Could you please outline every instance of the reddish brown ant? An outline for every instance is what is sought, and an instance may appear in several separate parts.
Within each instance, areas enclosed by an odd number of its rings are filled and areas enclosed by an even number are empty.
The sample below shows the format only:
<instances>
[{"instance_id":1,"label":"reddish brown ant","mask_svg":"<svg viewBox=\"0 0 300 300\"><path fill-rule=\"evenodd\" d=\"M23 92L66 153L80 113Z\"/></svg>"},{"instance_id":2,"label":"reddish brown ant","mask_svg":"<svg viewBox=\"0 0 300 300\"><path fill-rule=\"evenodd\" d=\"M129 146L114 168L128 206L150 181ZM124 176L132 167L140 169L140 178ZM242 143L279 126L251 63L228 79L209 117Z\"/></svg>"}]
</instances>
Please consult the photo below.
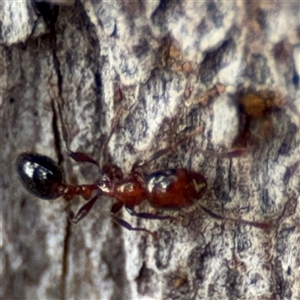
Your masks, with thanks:
<instances>
[{"instance_id":1,"label":"reddish brown ant","mask_svg":"<svg viewBox=\"0 0 300 300\"><path fill-rule=\"evenodd\" d=\"M99 184L73 186L65 184L63 178L61 170L55 162L49 157L33 153L21 153L17 159L17 170L23 184L28 191L39 198L47 200L52 200L61 196L67 201L71 201L75 195L79 195L89 201L83 205L75 216L70 209L69 214L70 220L76 224L88 214L98 197L102 195L112 197L118 201L111 207L111 217L120 225L130 230L144 231L153 234L145 228L133 227L125 221L116 216L123 206L128 210L130 214L141 218L162 220L167 219L174 219L170 216L159 216L155 214L135 212L134 206L141 204L144 200L148 200L153 207L164 209L179 209L187 207L191 205L201 197L205 193L207 186L206 180L201 174L184 169L171 169L154 172L144 178L138 171L132 171L130 175L125 178L112 180L105 176ZM212 212L201 205L202 209L214 218L240 222L261 228L268 229L270 224L224 218ZM119 175L121 170L115 167ZM91 198L94 190L96 194ZM71 155L77 156L78 152ZM85 157L80 152L79 156Z\"/></svg>"},{"instance_id":2,"label":"reddish brown ant","mask_svg":"<svg viewBox=\"0 0 300 300\"><path fill-rule=\"evenodd\" d=\"M117 200L111 207L111 216L115 222L129 230L143 231L155 236L152 232L144 228L138 227L133 227L127 222L117 216L117 215L124 205L130 214L141 218L162 220L169 219L177 219L170 216L162 216L157 214L136 212L133 208L146 200L154 207L161 209L181 209L190 206L201 198L206 191L207 187L206 179L199 173L182 168L156 171L145 177L138 169L175 148L187 140L200 131L196 129L194 132L178 142L156 153L146 162L141 165L135 164L127 177L124 176L120 168L111 164L102 168L101 170L103 174L101 181L96 184L72 186L65 183L62 173L58 165L50 158L46 156L34 153L21 153L18 157L16 162L17 170L21 181L26 189L34 195L42 199L48 200L52 200L62 196L68 203L77 195L78 195L89 201L81 207L76 215L68 208L69 218L73 223L77 223L85 217L86 217L96 201L101 196L107 196ZM68 137L66 126L62 124L63 137L65 141L69 156L79 162L88 162L94 164L100 168L99 164L86 154L79 152L72 152L69 148ZM269 224L221 217L200 204L200 206L203 210L211 216L215 218L237 222L253 226L264 229L268 229L272 226ZM224 154L220 155L230 157L242 154L239 150ZM203 154L208 154L205 150Z\"/></svg>"}]
</instances>

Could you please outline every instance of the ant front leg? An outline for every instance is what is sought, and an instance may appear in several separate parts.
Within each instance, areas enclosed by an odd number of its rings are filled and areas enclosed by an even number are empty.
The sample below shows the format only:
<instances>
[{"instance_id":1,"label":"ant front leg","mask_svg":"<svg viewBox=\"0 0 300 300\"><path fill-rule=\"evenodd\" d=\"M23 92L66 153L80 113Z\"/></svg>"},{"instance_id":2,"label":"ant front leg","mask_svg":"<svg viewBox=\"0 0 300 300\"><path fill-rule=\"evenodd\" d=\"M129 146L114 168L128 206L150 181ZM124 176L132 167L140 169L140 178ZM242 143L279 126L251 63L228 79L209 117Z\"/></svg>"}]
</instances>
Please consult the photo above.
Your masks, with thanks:
<instances>
[{"instance_id":1,"label":"ant front leg","mask_svg":"<svg viewBox=\"0 0 300 300\"><path fill-rule=\"evenodd\" d=\"M176 221L179 220L175 217L171 216L161 216L154 213L153 213L136 212L133 207L125 206L126 209L130 215L135 216L140 218L156 220L172 220Z\"/></svg>"},{"instance_id":2,"label":"ant front leg","mask_svg":"<svg viewBox=\"0 0 300 300\"><path fill-rule=\"evenodd\" d=\"M141 231L145 232L149 234L155 239L157 239L157 236L153 232L141 227L134 227L130 224L124 220L118 217L117 216L117 215L120 211L124 205L122 202L117 202L115 203L114 203L111 209L111 216L116 223L131 231Z\"/></svg>"}]
</instances>

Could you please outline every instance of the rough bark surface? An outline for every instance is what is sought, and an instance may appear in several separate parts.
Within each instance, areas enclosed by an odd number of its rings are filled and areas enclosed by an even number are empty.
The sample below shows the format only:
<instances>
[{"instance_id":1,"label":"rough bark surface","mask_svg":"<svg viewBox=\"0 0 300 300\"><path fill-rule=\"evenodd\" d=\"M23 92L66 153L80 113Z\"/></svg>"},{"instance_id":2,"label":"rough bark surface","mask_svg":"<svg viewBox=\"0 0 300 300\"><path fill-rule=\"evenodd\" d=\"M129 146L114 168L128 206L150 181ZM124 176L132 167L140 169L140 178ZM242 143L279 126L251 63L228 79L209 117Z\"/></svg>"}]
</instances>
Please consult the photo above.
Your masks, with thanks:
<instances>
[{"instance_id":1,"label":"rough bark surface","mask_svg":"<svg viewBox=\"0 0 300 300\"><path fill-rule=\"evenodd\" d=\"M300 299L300 173L299 169L300 149L299 83L300 63L300 46L299 2L214 1L86 1L19 2L5 1L0 3L1 164L1 236L1 299ZM273 223L273 229L267 231L237 223L213 219L196 206L182 211L158 212L181 217L183 223L137 219L123 212L124 219L157 232L158 240L139 232L130 232L113 223L110 218L111 199L101 197L88 217L76 226L69 224L62 200L42 201L29 194L19 182L14 165L17 155L23 151L43 153L59 161L69 183L90 183L101 177L96 167L72 162L67 156L62 138L58 106L62 108L63 119L69 130L72 150L85 152L102 162L101 148L111 130L111 121L120 107L122 112L108 148L109 158L127 174L135 161L144 160L184 136L185 132L200 127L201 133L142 169L145 174L161 169L183 167L200 172L207 178L209 188L201 203L223 216ZM204 156L199 149L222 152L231 151L236 145L247 149L243 156L235 158L222 158L215 155ZM145 202L139 209L143 211L156 211ZM77 198L74 207L83 202Z\"/></svg>"}]
</instances>

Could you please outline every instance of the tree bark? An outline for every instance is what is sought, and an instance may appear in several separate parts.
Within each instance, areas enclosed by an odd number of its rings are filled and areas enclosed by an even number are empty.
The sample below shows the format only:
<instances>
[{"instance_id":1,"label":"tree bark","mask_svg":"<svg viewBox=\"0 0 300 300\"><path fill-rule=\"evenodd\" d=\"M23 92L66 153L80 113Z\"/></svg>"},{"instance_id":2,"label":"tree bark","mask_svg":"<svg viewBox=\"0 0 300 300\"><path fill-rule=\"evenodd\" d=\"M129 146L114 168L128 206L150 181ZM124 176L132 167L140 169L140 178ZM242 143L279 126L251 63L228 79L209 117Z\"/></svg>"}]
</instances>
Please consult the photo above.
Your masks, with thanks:
<instances>
[{"instance_id":1,"label":"tree bark","mask_svg":"<svg viewBox=\"0 0 300 300\"><path fill-rule=\"evenodd\" d=\"M15 2L1 2L1 111L2 251L1 298L9 299L300 299L300 169L300 104L299 89L300 55L299 19L300 7L298 2L260 3L256 2L168 1L83 1ZM88 217L75 226L69 223L63 200L45 201L34 198L19 182L14 162L21 151L35 152L50 156L60 163L67 182L74 184L92 183L100 179L102 174L95 166L75 163L68 158L61 130L61 120L68 127L71 150L86 152L102 164L112 162L120 167L126 176L137 161L147 161L154 153L175 143L194 129L201 128L199 133L141 169L144 175L157 170L184 167L203 174L208 181L208 191L199 202L224 217L262 222L272 224L271 230L264 230L240 223L214 219L196 206L178 211L162 211L152 208L146 201L137 209L144 212L154 212L179 216L182 222L147 220L132 217L124 210L122 217L135 226L145 227L157 233L157 240L142 232L131 232L113 223L109 215L113 199L100 198ZM243 155L236 157L220 156L236 149L243 149ZM106 155L103 147L112 130L115 124ZM83 201L77 198L72 207L78 207Z\"/></svg>"}]
</instances>

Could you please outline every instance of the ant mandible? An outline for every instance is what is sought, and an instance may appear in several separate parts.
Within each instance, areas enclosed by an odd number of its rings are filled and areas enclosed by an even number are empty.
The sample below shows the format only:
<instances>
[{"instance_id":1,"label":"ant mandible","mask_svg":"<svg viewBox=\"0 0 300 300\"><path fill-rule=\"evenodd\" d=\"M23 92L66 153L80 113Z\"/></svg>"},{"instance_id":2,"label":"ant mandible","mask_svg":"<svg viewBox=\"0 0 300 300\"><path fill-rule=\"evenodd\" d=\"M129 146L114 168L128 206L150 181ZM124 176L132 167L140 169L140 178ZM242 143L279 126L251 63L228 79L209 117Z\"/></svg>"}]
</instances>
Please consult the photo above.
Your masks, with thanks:
<instances>
[{"instance_id":1,"label":"ant mandible","mask_svg":"<svg viewBox=\"0 0 300 300\"><path fill-rule=\"evenodd\" d=\"M87 202L79 210L75 215L68 205L69 220L75 224L87 216L98 198L101 196L107 196L115 199L116 201L111 208L111 216L115 222L129 230L141 231L146 232L155 237L154 233L146 228L138 227L134 227L130 224L117 216L117 215L124 206L131 215L141 218L163 220L169 219L173 220L177 218L170 216L163 216L151 213L135 212L134 207L141 204L145 199L149 202L151 206L161 209L173 209L178 210L192 205L202 197L207 189L207 182L202 174L183 168L162 170L151 173L150 175L144 176L138 169L175 148L186 141L193 135L200 131L196 130L178 142L156 153L146 162L141 165L135 164L127 177L124 176L120 168L112 164L101 168L97 162L89 156L81 152L72 152L69 147L67 130L65 124L62 123L62 130L69 156L77 162L89 162L99 167L104 175L99 183L84 185L73 186L65 183L62 172L60 168L55 161L48 157L37 153L20 153L16 161L16 166L19 177L25 188L32 194L39 198L47 200L53 200L61 197L69 203L77 195L83 197ZM270 229L271 224L223 217L200 205L203 210L214 218L237 222L264 229ZM236 150L228 153L221 153L220 156L233 157L241 154L240 150ZM202 151L205 156L209 153Z\"/></svg>"}]
</instances>

